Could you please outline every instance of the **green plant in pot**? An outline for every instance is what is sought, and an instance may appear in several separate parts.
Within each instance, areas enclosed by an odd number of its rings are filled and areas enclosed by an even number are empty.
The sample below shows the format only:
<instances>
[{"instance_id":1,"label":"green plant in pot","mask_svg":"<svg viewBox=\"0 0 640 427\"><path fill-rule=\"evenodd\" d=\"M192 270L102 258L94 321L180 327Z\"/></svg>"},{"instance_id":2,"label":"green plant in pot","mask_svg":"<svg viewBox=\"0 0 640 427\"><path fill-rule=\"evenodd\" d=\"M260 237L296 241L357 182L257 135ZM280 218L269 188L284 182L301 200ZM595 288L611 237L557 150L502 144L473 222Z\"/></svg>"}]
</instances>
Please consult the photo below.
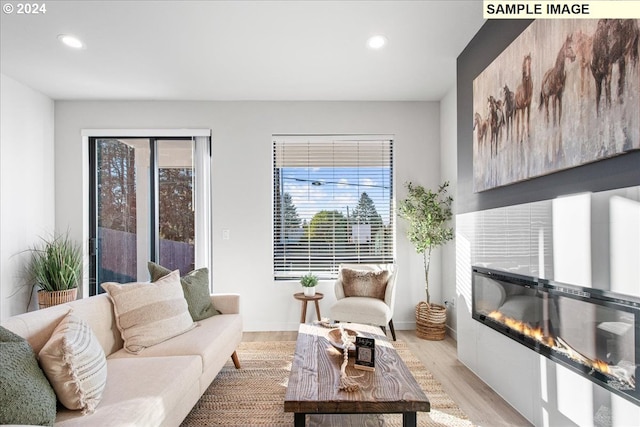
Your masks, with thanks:
<instances>
[{"instance_id":1,"label":"green plant in pot","mask_svg":"<svg viewBox=\"0 0 640 427\"><path fill-rule=\"evenodd\" d=\"M433 249L453 239L454 235L453 228L446 226L447 222L452 218L452 205L453 199L448 193L449 182L445 182L435 191L409 182L405 184L408 192L407 197L399 203L398 211L400 216L408 221L407 236L414 246L418 254L423 254L426 302L420 302L416 308L416 319L418 326L418 337L429 338L424 335L435 335L440 339L444 338L444 324L446 320L446 310L444 306L437 304L431 304L429 289L429 272L432 253ZM434 324L440 325L436 334L420 334L420 327L421 323L432 329Z\"/></svg>"},{"instance_id":2,"label":"green plant in pot","mask_svg":"<svg viewBox=\"0 0 640 427\"><path fill-rule=\"evenodd\" d=\"M318 283L318 277L311 273L309 273L301 277L300 282L303 288L305 296L315 296L315 288Z\"/></svg>"},{"instance_id":3,"label":"green plant in pot","mask_svg":"<svg viewBox=\"0 0 640 427\"><path fill-rule=\"evenodd\" d=\"M77 296L77 288L82 276L83 259L80 245L71 239L68 232L63 234L54 234L48 238L41 238L41 243L31 248L32 258L29 267L29 272L35 286L39 288L38 297L40 309L70 301L75 300Z\"/></svg>"}]
</instances>

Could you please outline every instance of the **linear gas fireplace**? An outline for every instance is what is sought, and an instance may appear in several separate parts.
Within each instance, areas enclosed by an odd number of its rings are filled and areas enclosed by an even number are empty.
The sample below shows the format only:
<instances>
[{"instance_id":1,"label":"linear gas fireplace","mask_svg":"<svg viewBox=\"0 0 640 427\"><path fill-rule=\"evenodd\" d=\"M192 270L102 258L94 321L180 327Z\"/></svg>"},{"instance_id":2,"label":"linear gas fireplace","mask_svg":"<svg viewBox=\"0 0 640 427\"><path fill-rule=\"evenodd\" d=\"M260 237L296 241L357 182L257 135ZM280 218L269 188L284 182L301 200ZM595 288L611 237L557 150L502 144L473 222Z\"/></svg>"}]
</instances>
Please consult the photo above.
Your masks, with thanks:
<instances>
[{"instance_id":1,"label":"linear gas fireplace","mask_svg":"<svg viewBox=\"0 0 640 427\"><path fill-rule=\"evenodd\" d=\"M473 318L537 352L569 368L596 383L636 404L640 405L640 389L636 384L640 362L640 298L589 288L579 287L556 282L479 267L473 267L472 294L472 314Z\"/></svg>"}]
</instances>

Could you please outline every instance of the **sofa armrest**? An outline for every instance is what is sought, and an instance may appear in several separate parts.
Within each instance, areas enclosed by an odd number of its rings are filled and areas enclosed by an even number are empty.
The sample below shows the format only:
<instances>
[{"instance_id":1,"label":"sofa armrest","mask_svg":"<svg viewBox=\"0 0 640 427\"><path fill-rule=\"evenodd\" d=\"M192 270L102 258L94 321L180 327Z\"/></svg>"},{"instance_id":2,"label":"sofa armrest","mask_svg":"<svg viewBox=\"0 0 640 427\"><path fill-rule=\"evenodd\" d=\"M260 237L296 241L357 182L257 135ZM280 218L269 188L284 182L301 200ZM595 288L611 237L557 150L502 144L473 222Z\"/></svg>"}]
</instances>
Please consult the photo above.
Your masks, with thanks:
<instances>
[{"instance_id":1,"label":"sofa armrest","mask_svg":"<svg viewBox=\"0 0 640 427\"><path fill-rule=\"evenodd\" d=\"M240 304L240 295L233 293L219 293L211 295L212 304L214 308L221 312L223 314L239 314Z\"/></svg>"}]
</instances>

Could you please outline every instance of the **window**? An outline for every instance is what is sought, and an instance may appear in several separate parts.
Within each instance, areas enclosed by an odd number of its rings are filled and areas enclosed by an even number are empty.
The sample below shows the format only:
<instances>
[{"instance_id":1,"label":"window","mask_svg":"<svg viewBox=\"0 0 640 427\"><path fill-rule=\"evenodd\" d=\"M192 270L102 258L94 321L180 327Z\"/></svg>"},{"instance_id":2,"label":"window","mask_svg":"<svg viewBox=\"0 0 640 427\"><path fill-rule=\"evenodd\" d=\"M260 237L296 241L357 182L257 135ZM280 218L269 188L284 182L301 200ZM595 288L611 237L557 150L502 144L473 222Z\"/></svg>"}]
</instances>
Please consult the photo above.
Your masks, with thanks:
<instances>
[{"instance_id":1,"label":"window","mask_svg":"<svg viewBox=\"0 0 640 427\"><path fill-rule=\"evenodd\" d=\"M103 137L91 137L90 142L90 155L92 172L90 226L90 283L95 285L108 281L125 282L148 279L147 261L154 261L171 269L179 269L182 275L195 268L209 265L209 239L204 237L209 226L209 211L207 194L209 175L209 137L129 137L125 138ZM91 294L103 292L99 285L89 290Z\"/></svg>"},{"instance_id":2,"label":"window","mask_svg":"<svg viewBox=\"0 0 640 427\"><path fill-rule=\"evenodd\" d=\"M274 275L276 279L296 279L311 271L321 278L336 278L340 263L391 263L394 257L393 172L393 144L391 138L378 136L274 136L273 147L273 193L274 197L273 230Z\"/></svg>"}]
</instances>

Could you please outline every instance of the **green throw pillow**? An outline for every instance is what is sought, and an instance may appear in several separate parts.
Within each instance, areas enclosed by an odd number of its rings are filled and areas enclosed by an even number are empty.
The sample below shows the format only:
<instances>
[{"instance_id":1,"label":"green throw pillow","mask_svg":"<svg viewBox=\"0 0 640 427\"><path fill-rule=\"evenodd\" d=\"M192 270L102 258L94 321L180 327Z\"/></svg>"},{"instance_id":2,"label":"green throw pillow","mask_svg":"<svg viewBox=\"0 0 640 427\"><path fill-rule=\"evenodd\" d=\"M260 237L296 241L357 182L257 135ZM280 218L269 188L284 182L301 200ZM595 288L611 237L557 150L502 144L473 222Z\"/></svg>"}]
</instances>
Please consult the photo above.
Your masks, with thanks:
<instances>
[{"instance_id":1,"label":"green throw pillow","mask_svg":"<svg viewBox=\"0 0 640 427\"><path fill-rule=\"evenodd\" d=\"M180 279L184 295L188 305L188 310L191 316L194 321L202 320L221 313L212 306L209 289L208 268L201 268L188 273ZM171 270L152 262L148 262L148 268L151 276L151 280L154 282L171 273Z\"/></svg>"},{"instance_id":2,"label":"green throw pillow","mask_svg":"<svg viewBox=\"0 0 640 427\"><path fill-rule=\"evenodd\" d=\"M54 391L39 366L31 346L23 338L0 326L0 424L37 425L53 426L56 416L56 396Z\"/></svg>"}]
</instances>

